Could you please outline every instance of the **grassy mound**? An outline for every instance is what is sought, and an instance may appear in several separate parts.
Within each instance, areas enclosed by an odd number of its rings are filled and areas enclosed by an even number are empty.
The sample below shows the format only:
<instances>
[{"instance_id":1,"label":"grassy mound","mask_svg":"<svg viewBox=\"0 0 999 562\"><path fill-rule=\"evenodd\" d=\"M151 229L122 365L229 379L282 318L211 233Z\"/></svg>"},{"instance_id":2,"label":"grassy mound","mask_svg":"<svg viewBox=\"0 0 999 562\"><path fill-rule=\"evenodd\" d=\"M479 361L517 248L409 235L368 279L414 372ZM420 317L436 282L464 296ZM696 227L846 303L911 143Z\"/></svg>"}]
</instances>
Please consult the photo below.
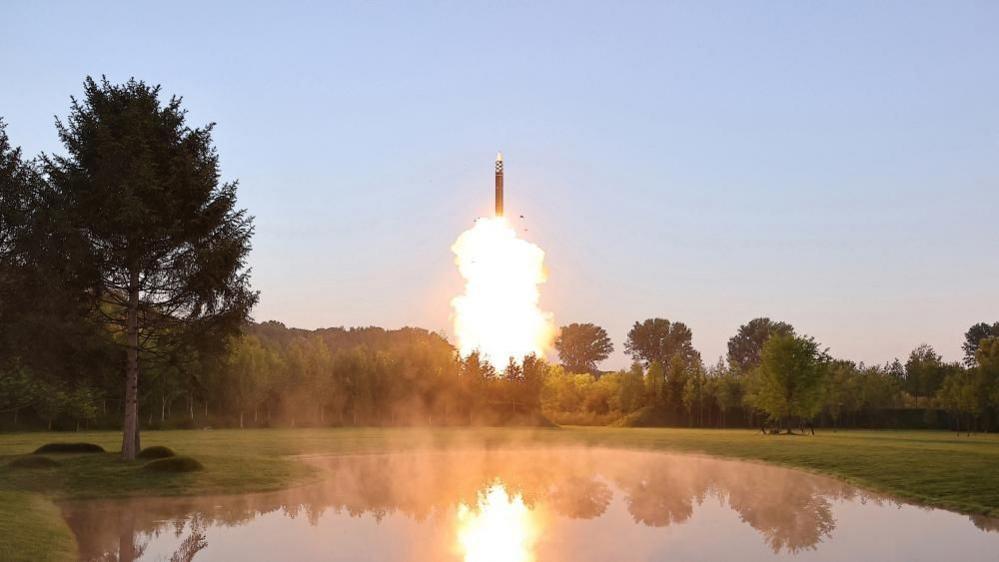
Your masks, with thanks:
<instances>
[{"instance_id":1,"label":"grassy mound","mask_svg":"<svg viewBox=\"0 0 999 562\"><path fill-rule=\"evenodd\" d=\"M34 451L35 454L70 453L101 453L106 452L104 448L97 444L80 442L78 443L70 443L56 442L43 445Z\"/></svg>"},{"instance_id":2,"label":"grassy mound","mask_svg":"<svg viewBox=\"0 0 999 562\"><path fill-rule=\"evenodd\" d=\"M23 456L15 459L8 464L9 468L30 469L41 469L58 467L62 464L51 458L40 456Z\"/></svg>"},{"instance_id":3,"label":"grassy mound","mask_svg":"<svg viewBox=\"0 0 999 562\"><path fill-rule=\"evenodd\" d=\"M202 470L204 466L194 458L185 456L174 456L150 461L143 466L144 470L157 472L174 473L190 472Z\"/></svg>"},{"instance_id":4,"label":"grassy mound","mask_svg":"<svg viewBox=\"0 0 999 562\"><path fill-rule=\"evenodd\" d=\"M143 449L138 453L137 458L150 460L151 459L161 459L165 458L176 457L176 453L168 447L164 446L152 446Z\"/></svg>"}]
</instances>

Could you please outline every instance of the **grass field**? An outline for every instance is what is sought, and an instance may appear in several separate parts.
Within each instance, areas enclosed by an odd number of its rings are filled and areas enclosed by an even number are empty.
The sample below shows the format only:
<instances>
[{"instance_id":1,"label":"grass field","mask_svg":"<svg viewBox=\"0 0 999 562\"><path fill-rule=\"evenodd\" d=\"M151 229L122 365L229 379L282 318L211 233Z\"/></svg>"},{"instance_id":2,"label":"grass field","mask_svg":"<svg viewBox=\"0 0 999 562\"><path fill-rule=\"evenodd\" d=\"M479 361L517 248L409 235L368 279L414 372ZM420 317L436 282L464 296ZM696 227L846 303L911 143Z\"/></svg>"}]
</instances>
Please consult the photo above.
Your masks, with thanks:
<instances>
[{"instance_id":1,"label":"grass field","mask_svg":"<svg viewBox=\"0 0 999 562\"><path fill-rule=\"evenodd\" d=\"M86 441L100 444L110 451L119 449L120 434L109 432L0 434L0 538L0 560L72 560L75 543L52 501L66 498L223 493L272 490L305 482L315 475L292 455L365 452L444 447L583 445L685 451L770 462L833 475L863 487L924 504L965 512L999 516L999 435L956 436L946 432L878 431L821 432L815 436L765 436L750 430L653 429L572 427L548 430L514 429L321 429L178 431L144 432L143 445L164 445L203 462L204 471L181 474L151 473L141 469L141 463L120 462L113 453L48 455L62 464L48 469L15 469L6 466L9 461L51 441Z\"/></svg>"}]
</instances>

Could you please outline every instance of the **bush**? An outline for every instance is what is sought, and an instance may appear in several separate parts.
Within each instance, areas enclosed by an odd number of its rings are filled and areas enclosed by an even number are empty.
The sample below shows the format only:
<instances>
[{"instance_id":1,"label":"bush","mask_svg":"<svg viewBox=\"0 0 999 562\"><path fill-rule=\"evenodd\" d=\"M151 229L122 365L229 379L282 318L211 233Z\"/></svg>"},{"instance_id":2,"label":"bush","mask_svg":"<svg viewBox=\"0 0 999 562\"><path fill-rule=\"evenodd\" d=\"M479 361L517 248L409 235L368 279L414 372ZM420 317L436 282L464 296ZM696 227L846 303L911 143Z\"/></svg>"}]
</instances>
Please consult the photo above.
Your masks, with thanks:
<instances>
[{"instance_id":1,"label":"bush","mask_svg":"<svg viewBox=\"0 0 999 562\"><path fill-rule=\"evenodd\" d=\"M91 443L49 443L42 446L35 450L33 454L60 453L101 453L105 452L104 448L99 445Z\"/></svg>"},{"instance_id":2,"label":"bush","mask_svg":"<svg viewBox=\"0 0 999 562\"><path fill-rule=\"evenodd\" d=\"M156 472L177 473L198 471L204 468L202 464L194 458L185 456L174 456L150 461L143 466L143 469Z\"/></svg>"},{"instance_id":3,"label":"bush","mask_svg":"<svg viewBox=\"0 0 999 562\"><path fill-rule=\"evenodd\" d=\"M20 457L8 463L8 467L12 468L27 469L41 469L58 467L62 464L51 458L39 456L23 456L25 457Z\"/></svg>"},{"instance_id":4,"label":"bush","mask_svg":"<svg viewBox=\"0 0 999 562\"><path fill-rule=\"evenodd\" d=\"M138 453L137 458L144 459L158 459L175 457L176 453L171 449L165 446L152 446L143 449Z\"/></svg>"}]
</instances>

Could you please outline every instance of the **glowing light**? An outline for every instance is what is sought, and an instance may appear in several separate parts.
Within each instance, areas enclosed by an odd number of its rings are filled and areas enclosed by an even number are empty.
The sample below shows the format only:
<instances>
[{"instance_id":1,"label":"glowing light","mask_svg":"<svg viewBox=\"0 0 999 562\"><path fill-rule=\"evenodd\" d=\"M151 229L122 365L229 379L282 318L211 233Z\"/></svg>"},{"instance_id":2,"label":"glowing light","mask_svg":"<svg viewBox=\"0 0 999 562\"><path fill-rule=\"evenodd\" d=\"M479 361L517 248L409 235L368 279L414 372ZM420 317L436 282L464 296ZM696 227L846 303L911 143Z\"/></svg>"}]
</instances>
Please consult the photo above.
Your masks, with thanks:
<instances>
[{"instance_id":1,"label":"glowing light","mask_svg":"<svg viewBox=\"0 0 999 562\"><path fill-rule=\"evenodd\" d=\"M538 537L538 525L532 513L525 505L521 496L517 495L511 498L502 484L497 483L479 495L477 508L473 509L461 503L458 507L457 515L458 527L458 544L465 562L531 562L535 561L534 546Z\"/></svg>"},{"instance_id":2,"label":"glowing light","mask_svg":"<svg viewBox=\"0 0 999 562\"><path fill-rule=\"evenodd\" d=\"M511 357L519 362L527 355L534 354L542 358L550 346L554 335L552 315L539 309L539 285L547 279L543 266L544 252L537 246L520 238L504 217L478 219L474 226L460 235L452 247L460 274L465 280L465 293L452 300L455 332L460 353L464 358L478 349L482 357L498 369L503 370Z\"/></svg>"}]
</instances>

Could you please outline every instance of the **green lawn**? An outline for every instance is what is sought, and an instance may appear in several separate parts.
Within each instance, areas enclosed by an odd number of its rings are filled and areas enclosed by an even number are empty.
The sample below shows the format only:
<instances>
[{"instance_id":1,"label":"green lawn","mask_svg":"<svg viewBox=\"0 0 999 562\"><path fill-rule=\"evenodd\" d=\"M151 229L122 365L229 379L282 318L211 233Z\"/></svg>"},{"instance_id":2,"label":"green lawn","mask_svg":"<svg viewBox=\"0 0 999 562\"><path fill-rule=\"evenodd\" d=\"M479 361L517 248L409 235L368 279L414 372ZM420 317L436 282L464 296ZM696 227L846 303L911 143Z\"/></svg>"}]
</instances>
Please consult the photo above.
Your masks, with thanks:
<instances>
[{"instance_id":1,"label":"green lawn","mask_svg":"<svg viewBox=\"0 0 999 562\"><path fill-rule=\"evenodd\" d=\"M925 504L966 512L999 516L999 435L955 436L951 433L900 431L824 431L815 436L767 436L748 430L645 429L573 427L552 430L512 429L318 429L178 431L144 432L144 445L163 445L202 461L206 470L187 474L167 474L143 472L140 463L124 463L112 455L49 455L63 465L49 469L15 469L5 466L14 456L26 454L48 441L87 441L100 444L110 451L119 449L120 434L109 432L0 434L0 538L0 560L71 560L75 542L51 501L65 498L222 493L271 490L307 481L315 474L291 455L363 452L438 447L571 444L686 451L771 462L834 475L861 486Z\"/></svg>"}]
</instances>

